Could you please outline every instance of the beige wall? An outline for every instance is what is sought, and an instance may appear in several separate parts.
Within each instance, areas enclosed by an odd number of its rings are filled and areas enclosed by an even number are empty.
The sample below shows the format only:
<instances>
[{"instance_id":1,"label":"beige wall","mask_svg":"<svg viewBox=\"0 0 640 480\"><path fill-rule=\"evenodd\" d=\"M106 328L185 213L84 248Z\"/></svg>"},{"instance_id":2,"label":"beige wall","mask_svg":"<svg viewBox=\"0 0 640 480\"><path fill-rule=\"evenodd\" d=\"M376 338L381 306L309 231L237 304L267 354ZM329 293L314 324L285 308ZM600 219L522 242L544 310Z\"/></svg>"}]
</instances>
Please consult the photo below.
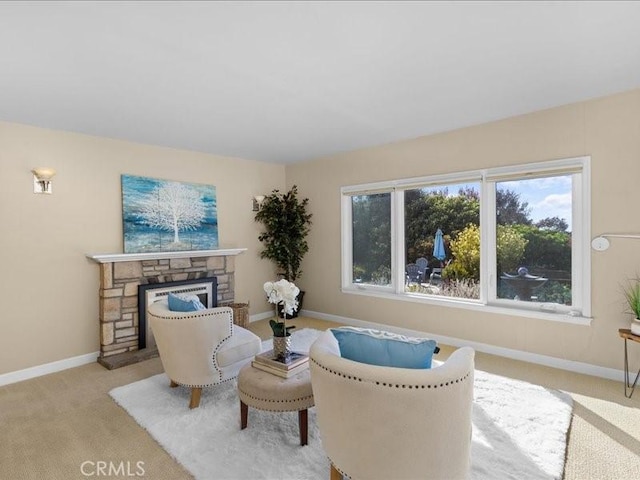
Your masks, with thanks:
<instances>
[{"instance_id":1,"label":"beige wall","mask_svg":"<svg viewBox=\"0 0 640 480\"><path fill-rule=\"evenodd\" d=\"M618 335L617 328L627 328L632 317L626 314L620 287L624 280L640 273L640 240L613 239L611 248L605 252L590 251L592 262L592 294L593 320L590 327L555 322L340 293L340 187L354 184L588 155L592 156L592 236L605 232L640 232L640 89L630 92L437 135L333 156L287 167L287 186L297 184L302 195L309 197L314 221L310 238L310 251L303 263L304 275L299 283L306 291L304 309L406 328L617 369L622 369L622 341ZM640 360L637 349L632 347L635 360Z\"/></svg>"},{"instance_id":2,"label":"beige wall","mask_svg":"<svg viewBox=\"0 0 640 480\"><path fill-rule=\"evenodd\" d=\"M236 301L251 301L252 313L269 311L261 287L263 282L273 277L274 270L270 262L259 259L258 225L253 221L251 197L285 186L284 166L166 148L156 147L0 122L0 374L18 370L97 351L99 346L98 304L99 266L85 257L85 253L119 253L123 252L120 175L124 173L166 179L215 185L217 189L220 247L247 247L248 251L236 257ZM31 170L35 165L57 168L52 195L33 195ZM26 290L28 282L34 287Z\"/></svg>"},{"instance_id":3,"label":"beige wall","mask_svg":"<svg viewBox=\"0 0 640 480\"><path fill-rule=\"evenodd\" d=\"M275 274L272 263L259 259L258 225L252 220L251 197L286 185L298 184L301 195L309 197L313 219L309 254L305 257L300 285L306 292L304 309L443 335L618 369L622 367L622 344L616 329L628 326L630 318L624 311L620 287L625 279L640 273L640 241L615 239L607 252L592 252L593 322L588 327L340 293L340 187L346 185L585 155L592 156L592 236L604 232L640 232L640 189L640 90L451 132L349 153L289 167L138 144L0 122L0 303L0 374L97 351L99 347L98 319L98 265L85 258L86 253L122 253L122 228L120 177L122 173L217 185L220 243L224 247L246 247L250 250L236 258L236 301L251 301L251 314L269 311L260 286ZM52 196L32 194L31 167L48 166L58 169ZM26 282L34 283L35 293L23 290ZM637 349L632 349L632 361L640 361Z\"/></svg>"}]
</instances>

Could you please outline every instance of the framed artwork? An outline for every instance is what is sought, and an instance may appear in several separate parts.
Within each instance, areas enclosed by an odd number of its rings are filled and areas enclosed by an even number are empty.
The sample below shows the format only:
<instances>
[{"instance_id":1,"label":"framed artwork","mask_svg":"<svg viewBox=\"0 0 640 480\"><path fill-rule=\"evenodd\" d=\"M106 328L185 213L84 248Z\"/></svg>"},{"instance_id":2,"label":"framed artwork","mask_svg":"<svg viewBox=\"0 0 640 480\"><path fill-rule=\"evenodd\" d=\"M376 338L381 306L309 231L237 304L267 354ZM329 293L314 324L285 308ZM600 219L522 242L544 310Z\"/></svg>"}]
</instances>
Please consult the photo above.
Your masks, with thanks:
<instances>
[{"instance_id":1,"label":"framed artwork","mask_svg":"<svg viewBox=\"0 0 640 480\"><path fill-rule=\"evenodd\" d=\"M206 250L218 248L217 202L215 186L209 185L179 182L129 175L121 175L122 193L124 246L124 253L133 253L188 250Z\"/></svg>"}]
</instances>

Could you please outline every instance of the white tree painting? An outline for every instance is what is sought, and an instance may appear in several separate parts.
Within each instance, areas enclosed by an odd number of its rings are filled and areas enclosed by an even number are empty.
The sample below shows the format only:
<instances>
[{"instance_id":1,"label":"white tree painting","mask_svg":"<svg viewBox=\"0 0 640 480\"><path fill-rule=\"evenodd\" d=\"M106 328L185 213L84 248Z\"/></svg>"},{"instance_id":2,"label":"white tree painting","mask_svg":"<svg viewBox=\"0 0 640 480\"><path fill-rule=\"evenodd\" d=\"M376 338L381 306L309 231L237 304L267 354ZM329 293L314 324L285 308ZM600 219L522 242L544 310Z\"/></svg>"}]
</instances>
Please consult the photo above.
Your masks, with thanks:
<instances>
[{"instance_id":1,"label":"white tree painting","mask_svg":"<svg viewBox=\"0 0 640 480\"><path fill-rule=\"evenodd\" d=\"M215 186L167 181L143 177L122 175L124 233L125 253L186 250L197 250L217 248L217 216Z\"/></svg>"},{"instance_id":2,"label":"white tree painting","mask_svg":"<svg viewBox=\"0 0 640 480\"><path fill-rule=\"evenodd\" d=\"M205 216L205 208L200 192L186 185L174 182L169 182L161 186L157 187L154 191L141 201L141 212L139 216L147 225L165 230L173 231L174 237L174 243L179 243L179 231L193 230L199 227Z\"/></svg>"}]
</instances>

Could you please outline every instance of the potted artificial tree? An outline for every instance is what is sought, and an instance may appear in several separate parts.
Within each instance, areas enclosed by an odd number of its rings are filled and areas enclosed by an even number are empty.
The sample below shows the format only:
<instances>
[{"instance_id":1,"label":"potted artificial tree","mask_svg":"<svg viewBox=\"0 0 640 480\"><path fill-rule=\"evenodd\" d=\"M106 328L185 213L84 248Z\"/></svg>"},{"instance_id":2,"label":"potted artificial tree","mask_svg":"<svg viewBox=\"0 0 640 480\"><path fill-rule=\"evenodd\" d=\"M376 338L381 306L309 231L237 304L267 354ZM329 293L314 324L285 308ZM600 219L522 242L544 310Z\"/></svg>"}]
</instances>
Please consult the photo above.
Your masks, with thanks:
<instances>
[{"instance_id":1,"label":"potted artificial tree","mask_svg":"<svg viewBox=\"0 0 640 480\"><path fill-rule=\"evenodd\" d=\"M262 223L264 227L258 238L263 243L264 247L260 254L260 258L266 258L273 261L278 269L277 274L282 278L293 283L302 275L301 262L308 249L306 238L310 230L311 220L312 215L307 212L308 198L299 199L296 184L285 194L276 189L270 195L266 196L255 216L255 220ZM290 317L295 317L300 309L304 294L301 290L298 296L298 303L297 308Z\"/></svg>"}]
</instances>

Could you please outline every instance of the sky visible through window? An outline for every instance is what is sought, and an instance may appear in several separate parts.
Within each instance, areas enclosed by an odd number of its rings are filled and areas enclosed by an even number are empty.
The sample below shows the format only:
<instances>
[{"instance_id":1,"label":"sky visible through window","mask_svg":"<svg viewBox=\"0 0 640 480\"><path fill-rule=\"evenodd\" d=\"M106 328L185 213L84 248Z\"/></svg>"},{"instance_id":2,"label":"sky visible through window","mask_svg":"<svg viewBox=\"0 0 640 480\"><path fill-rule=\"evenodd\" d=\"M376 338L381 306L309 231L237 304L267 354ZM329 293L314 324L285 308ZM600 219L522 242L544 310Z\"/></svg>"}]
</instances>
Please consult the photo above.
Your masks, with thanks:
<instances>
[{"instance_id":1,"label":"sky visible through window","mask_svg":"<svg viewBox=\"0 0 640 480\"><path fill-rule=\"evenodd\" d=\"M572 230L571 213L572 208L571 201L572 194L571 175L560 176L503 182L498 183L499 188L513 191L520 195L520 201L528 203L530 219L535 223L545 218L558 217L566 221L568 225L568 231ZM434 192L441 191L446 187L450 196L457 195L461 188L465 190L469 189L479 192L479 184L453 184L444 186L423 188L423 192Z\"/></svg>"}]
</instances>

